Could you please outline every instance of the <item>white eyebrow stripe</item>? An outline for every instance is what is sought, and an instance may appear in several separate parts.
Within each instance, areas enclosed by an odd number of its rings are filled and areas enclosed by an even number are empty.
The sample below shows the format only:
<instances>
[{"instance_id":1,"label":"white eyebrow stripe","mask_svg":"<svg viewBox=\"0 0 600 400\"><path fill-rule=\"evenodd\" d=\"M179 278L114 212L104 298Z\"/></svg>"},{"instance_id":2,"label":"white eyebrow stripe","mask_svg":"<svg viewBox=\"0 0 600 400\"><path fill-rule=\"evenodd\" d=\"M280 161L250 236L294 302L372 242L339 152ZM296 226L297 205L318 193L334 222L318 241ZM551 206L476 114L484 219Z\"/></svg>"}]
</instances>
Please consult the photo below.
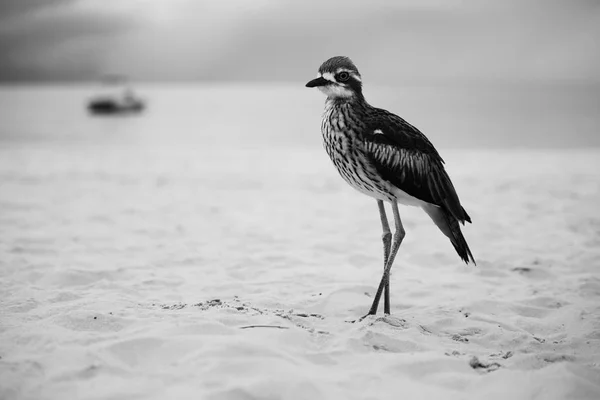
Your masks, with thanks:
<instances>
[{"instance_id":1,"label":"white eyebrow stripe","mask_svg":"<svg viewBox=\"0 0 600 400\"><path fill-rule=\"evenodd\" d=\"M327 80L332 82L336 82L334 76L331 72L326 72L322 74L321 73L321 78L322 77Z\"/></svg>"}]
</instances>

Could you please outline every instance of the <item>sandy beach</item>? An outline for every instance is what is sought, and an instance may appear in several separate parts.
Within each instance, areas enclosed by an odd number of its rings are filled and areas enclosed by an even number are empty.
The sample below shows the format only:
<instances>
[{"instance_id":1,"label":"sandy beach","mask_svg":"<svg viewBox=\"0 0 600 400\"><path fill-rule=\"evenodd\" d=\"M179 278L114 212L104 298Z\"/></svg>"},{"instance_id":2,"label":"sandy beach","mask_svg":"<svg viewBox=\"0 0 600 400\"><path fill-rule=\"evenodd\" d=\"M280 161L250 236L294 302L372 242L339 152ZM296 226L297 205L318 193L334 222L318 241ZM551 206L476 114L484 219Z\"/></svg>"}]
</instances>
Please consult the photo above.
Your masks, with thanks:
<instances>
[{"instance_id":1,"label":"sandy beach","mask_svg":"<svg viewBox=\"0 0 600 400\"><path fill-rule=\"evenodd\" d=\"M463 203L474 221L463 229L478 266L463 265L450 244L420 209L400 207L407 235L393 267L391 285L392 315L372 317L352 324L368 310L382 272L381 230L375 201L352 191L336 174L319 142L319 98L314 104L303 109L297 130L312 134L300 144L275 140L274 122L268 123L263 143L242 138L258 131L254 122L229 122L227 133L217 130L225 110L200 108L213 116L184 126L214 133L212 141L188 141L193 134L170 133L167 120L88 121L84 115L67 121L45 114L31 123L27 141L6 130L0 148L0 399L600 399L600 152L596 149L440 149ZM24 123L27 114L5 114L4 127ZM52 140L40 138L46 126L52 133ZM71 106L81 99L74 96L60 106ZM294 115L293 109L281 115L282 120Z\"/></svg>"}]
</instances>

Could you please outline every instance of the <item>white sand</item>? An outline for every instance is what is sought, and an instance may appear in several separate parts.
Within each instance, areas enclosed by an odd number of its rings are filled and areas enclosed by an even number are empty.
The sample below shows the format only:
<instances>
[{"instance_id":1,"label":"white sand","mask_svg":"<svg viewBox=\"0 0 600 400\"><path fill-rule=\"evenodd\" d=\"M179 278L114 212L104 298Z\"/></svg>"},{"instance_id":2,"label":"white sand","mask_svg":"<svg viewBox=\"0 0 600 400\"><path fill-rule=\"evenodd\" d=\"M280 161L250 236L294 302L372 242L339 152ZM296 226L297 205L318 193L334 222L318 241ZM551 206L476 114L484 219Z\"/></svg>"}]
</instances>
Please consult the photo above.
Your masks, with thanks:
<instances>
[{"instance_id":1,"label":"white sand","mask_svg":"<svg viewBox=\"0 0 600 400\"><path fill-rule=\"evenodd\" d=\"M367 312L383 268L379 221L375 201L354 192L338 177L320 147L287 151L282 148L252 149L223 152L200 148L40 143L34 146L6 145L0 149L0 399L474 399L600 399L600 153L596 151L446 151L442 152L465 206L475 222L464 230L479 266L463 265L449 243L420 209L400 208L407 233L392 275L392 316L348 323Z\"/></svg>"}]
</instances>

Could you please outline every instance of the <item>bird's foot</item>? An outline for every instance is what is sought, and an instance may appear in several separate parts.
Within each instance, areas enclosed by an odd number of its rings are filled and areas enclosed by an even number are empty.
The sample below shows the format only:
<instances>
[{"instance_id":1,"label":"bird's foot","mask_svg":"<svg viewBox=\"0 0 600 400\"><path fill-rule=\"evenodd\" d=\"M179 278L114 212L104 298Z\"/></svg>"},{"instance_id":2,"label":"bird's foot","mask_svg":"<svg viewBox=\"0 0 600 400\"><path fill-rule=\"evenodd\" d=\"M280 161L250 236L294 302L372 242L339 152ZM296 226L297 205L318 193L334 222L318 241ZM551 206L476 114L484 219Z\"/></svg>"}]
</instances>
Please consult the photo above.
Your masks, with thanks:
<instances>
[{"instance_id":1,"label":"bird's foot","mask_svg":"<svg viewBox=\"0 0 600 400\"><path fill-rule=\"evenodd\" d=\"M345 322L352 323L361 323L366 319L370 320L366 323L370 326L376 323L381 322L389 325L393 327L398 328L405 329L407 326L407 321L404 319L390 315L386 313L382 316L378 316L374 314L367 314L355 320L349 320Z\"/></svg>"},{"instance_id":2,"label":"bird's foot","mask_svg":"<svg viewBox=\"0 0 600 400\"><path fill-rule=\"evenodd\" d=\"M365 315L357 319L353 320L346 321L346 322L351 323L359 323L368 318L369 317L376 317L376 313L372 313L370 312Z\"/></svg>"}]
</instances>

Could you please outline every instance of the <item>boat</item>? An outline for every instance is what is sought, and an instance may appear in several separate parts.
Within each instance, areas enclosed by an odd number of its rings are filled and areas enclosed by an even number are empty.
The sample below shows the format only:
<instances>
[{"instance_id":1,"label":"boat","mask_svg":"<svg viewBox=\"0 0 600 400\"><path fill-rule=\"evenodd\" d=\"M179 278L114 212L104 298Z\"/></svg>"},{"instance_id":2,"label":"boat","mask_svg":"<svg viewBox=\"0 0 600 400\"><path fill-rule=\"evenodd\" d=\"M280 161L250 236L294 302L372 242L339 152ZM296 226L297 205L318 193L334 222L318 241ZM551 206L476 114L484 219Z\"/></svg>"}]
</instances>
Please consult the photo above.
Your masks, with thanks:
<instances>
[{"instance_id":1,"label":"boat","mask_svg":"<svg viewBox=\"0 0 600 400\"><path fill-rule=\"evenodd\" d=\"M145 108L144 102L140 99L127 99L125 102L123 99L113 98L97 98L90 100L88 106L88 110L94 114L116 114L137 113L142 112Z\"/></svg>"},{"instance_id":2,"label":"boat","mask_svg":"<svg viewBox=\"0 0 600 400\"><path fill-rule=\"evenodd\" d=\"M142 112L146 107L145 103L142 99L135 95L131 88L127 87L118 91L111 90L112 93L105 93L94 97L89 100L87 106L88 111L93 114L104 115L133 114ZM123 85L124 78L119 76L110 76L104 78L104 84L110 86L119 86Z\"/></svg>"}]
</instances>

